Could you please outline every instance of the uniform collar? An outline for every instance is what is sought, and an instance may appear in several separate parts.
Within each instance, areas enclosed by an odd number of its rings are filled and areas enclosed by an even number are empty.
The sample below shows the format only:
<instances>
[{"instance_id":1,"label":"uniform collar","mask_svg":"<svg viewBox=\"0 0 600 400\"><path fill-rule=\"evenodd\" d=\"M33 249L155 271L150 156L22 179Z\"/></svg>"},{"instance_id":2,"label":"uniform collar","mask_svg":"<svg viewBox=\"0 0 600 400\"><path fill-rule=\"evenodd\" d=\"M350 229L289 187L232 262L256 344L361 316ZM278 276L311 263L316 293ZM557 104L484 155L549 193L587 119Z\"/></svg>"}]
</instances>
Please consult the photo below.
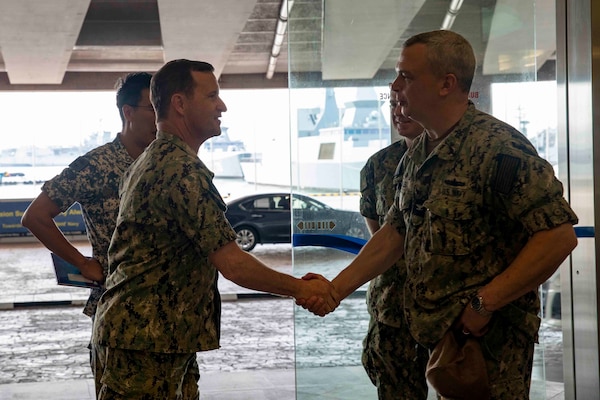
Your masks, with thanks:
<instances>
[{"instance_id":1,"label":"uniform collar","mask_svg":"<svg viewBox=\"0 0 600 400\"><path fill-rule=\"evenodd\" d=\"M185 152L190 154L197 158L198 158L198 154L183 140L177 136L169 133L165 131L157 131L157 139L164 140L171 143L175 146L181 149Z\"/></svg>"},{"instance_id":2,"label":"uniform collar","mask_svg":"<svg viewBox=\"0 0 600 400\"><path fill-rule=\"evenodd\" d=\"M157 139L166 141L179 148L184 152L188 154L193 157L201 164L203 173L212 181L214 177L214 173L208 169L208 168L204 163L199 157L197 153L183 140L177 136L164 131L157 131Z\"/></svg>"},{"instance_id":3,"label":"uniform collar","mask_svg":"<svg viewBox=\"0 0 600 400\"><path fill-rule=\"evenodd\" d=\"M452 131L448 134L428 156L426 149L427 144L426 133L420 135L416 140L407 153L407 156L417 161L423 161L429 157L437 157L444 160L454 160L465 139L469 133L471 124L477 111L474 104L469 100L467 109Z\"/></svg>"}]
</instances>

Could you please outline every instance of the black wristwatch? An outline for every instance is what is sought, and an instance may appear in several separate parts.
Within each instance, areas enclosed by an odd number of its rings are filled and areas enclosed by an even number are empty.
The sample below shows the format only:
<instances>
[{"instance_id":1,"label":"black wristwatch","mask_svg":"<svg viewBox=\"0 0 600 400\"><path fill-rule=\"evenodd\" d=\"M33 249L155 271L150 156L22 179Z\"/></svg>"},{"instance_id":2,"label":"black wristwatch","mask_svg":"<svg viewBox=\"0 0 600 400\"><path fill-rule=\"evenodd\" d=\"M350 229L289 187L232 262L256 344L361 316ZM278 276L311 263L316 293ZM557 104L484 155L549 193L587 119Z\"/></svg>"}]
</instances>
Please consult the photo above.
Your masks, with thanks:
<instances>
[{"instance_id":1,"label":"black wristwatch","mask_svg":"<svg viewBox=\"0 0 600 400\"><path fill-rule=\"evenodd\" d=\"M472 309L482 316L488 317L489 316L493 314L493 312L491 311L486 310L484 304L483 297L479 295L475 295L471 300L470 304Z\"/></svg>"}]
</instances>

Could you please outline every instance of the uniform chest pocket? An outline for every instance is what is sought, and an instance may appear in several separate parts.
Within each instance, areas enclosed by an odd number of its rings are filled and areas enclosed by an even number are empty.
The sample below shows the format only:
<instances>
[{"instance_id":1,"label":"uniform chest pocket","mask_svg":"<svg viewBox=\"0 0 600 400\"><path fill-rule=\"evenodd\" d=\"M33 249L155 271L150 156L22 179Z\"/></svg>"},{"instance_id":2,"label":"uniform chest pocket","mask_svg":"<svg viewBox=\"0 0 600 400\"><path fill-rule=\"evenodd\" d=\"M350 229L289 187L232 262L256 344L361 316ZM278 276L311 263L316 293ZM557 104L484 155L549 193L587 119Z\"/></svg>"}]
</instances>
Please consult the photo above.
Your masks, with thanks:
<instances>
[{"instance_id":1,"label":"uniform chest pocket","mask_svg":"<svg viewBox=\"0 0 600 400\"><path fill-rule=\"evenodd\" d=\"M487 237L480 214L475 206L451 200L447 198L428 199L424 204L425 211L423 239L427 241L427 247L432 254L460 256L471 254L478 247L485 243Z\"/></svg>"},{"instance_id":2,"label":"uniform chest pocket","mask_svg":"<svg viewBox=\"0 0 600 400\"><path fill-rule=\"evenodd\" d=\"M407 226L407 230L418 229L423 224L424 216L424 212L425 208L423 206L419 206L413 205L412 200L407 196L401 196L395 199L398 203L402 215Z\"/></svg>"}]
</instances>

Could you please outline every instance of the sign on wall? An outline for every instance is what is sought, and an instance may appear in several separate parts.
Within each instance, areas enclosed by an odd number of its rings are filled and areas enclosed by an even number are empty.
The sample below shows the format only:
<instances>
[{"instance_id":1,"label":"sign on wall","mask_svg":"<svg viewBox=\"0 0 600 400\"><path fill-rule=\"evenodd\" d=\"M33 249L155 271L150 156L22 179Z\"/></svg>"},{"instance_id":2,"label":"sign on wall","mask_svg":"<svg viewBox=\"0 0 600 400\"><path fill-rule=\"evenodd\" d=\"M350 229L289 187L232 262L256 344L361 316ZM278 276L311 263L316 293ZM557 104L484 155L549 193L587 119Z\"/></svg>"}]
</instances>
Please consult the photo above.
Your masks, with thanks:
<instances>
[{"instance_id":1,"label":"sign on wall","mask_svg":"<svg viewBox=\"0 0 600 400\"><path fill-rule=\"evenodd\" d=\"M31 232L26 228L21 225L21 218L32 200L0 200L0 237L23 236L32 236ZM86 233L85 225L83 221L81 208L79 203L75 203L71 208L55 217L55 221L60 230L66 235L77 235Z\"/></svg>"}]
</instances>

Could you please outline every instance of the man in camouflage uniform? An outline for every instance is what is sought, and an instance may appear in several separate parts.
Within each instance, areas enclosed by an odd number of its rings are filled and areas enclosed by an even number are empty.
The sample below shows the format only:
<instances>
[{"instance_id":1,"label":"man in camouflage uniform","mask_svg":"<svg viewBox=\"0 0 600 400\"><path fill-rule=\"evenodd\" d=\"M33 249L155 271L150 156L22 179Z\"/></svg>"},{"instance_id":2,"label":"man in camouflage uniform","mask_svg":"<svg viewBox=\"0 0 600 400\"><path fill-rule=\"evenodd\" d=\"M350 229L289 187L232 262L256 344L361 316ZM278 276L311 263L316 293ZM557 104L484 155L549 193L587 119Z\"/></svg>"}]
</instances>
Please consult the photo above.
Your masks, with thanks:
<instances>
[{"instance_id":1,"label":"man in camouflage uniform","mask_svg":"<svg viewBox=\"0 0 600 400\"><path fill-rule=\"evenodd\" d=\"M90 151L74 161L58 175L45 183L39 196L29 205L22 218L22 225L26 227L50 250L77 267L85 277L95 281L103 282L108 270L108 248L116 223L119 203L118 190L121 177L124 172L154 138L156 133L155 114L150 102L149 91L151 75L147 73L132 73L117 81L116 103L123 124L122 130L114 140ZM70 207L76 202L80 203L87 233L92 249L92 257L86 257L66 239L54 222L53 218ZM84 313L93 318L97 304L103 289L93 289L84 309Z\"/></svg>"},{"instance_id":2,"label":"man in camouflage uniform","mask_svg":"<svg viewBox=\"0 0 600 400\"><path fill-rule=\"evenodd\" d=\"M323 278L306 281L275 271L238 247L235 234L224 214L226 206L212 182L213 174L198 157L199 146L209 138L220 134L220 116L227 108L219 96L219 87L211 65L200 61L174 60L164 65L152 78L151 89L152 102L156 110L158 129L157 138L135 162L123 178L119 216L109 250L110 272L106 282L107 290L100 300L92 338L95 376L99 399L181 399L198 398L197 375L190 376L190 368L196 360L196 352L217 349L219 345L221 303L217 285L218 273L244 287L298 298L316 296L328 307L336 307L332 285Z\"/></svg>"},{"instance_id":3,"label":"man in camouflage uniform","mask_svg":"<svg viewBox=\"0 0 600 400\"><path fill-rule=\"evenodd\" d=\"M405 305L411 333L418 342L431 349L449 331L480 338L491 388L492 399L528 399L535 344L540 324L538 286L551 276L578 243L573 227L578 219L563 197L562 185L556 178L552 166L540 157L524 136L509 125L475 109L468 96L475 69L475 57L470 44L461 36L451 31L441 30L416 35L405 42L397 67L398 75L391 88L398 91L403 114L421 123L426 131L407 152L400 167L404 172L402 186L381 228L365 246L353 262L334 279L333 284L343 298L365 282L383 272L404 253L408 269L405 291ZM328 310L315 306L314 311L322 313ZM309 300L304 307L313 307Z\"/></svg>"},{"instance_id":4,"label":"man in camouflage uniform","mask_svg":"<svg viewBox=\"0 0 600 400\"><path fill-rule=\"evenodd\" d=\"M379 400L426 400L428 389L425 377L425 369L429 353L412 338L405 319L403 294L406 277L406 266L401 259L394 266L371 281L367 294L367 303L370 319L368 332L363 342L362 363L373 384L377 387ZM401 176L394 176L397 166L407 149L423 130L421 125L402 115L397 91L391 91L390 103L393 124L402 138L371 156L361 171L361 187L360 210L372 235L383 225L385 215L393 203L396 185L401 184Z\"/></svg>"}]
</instances>

